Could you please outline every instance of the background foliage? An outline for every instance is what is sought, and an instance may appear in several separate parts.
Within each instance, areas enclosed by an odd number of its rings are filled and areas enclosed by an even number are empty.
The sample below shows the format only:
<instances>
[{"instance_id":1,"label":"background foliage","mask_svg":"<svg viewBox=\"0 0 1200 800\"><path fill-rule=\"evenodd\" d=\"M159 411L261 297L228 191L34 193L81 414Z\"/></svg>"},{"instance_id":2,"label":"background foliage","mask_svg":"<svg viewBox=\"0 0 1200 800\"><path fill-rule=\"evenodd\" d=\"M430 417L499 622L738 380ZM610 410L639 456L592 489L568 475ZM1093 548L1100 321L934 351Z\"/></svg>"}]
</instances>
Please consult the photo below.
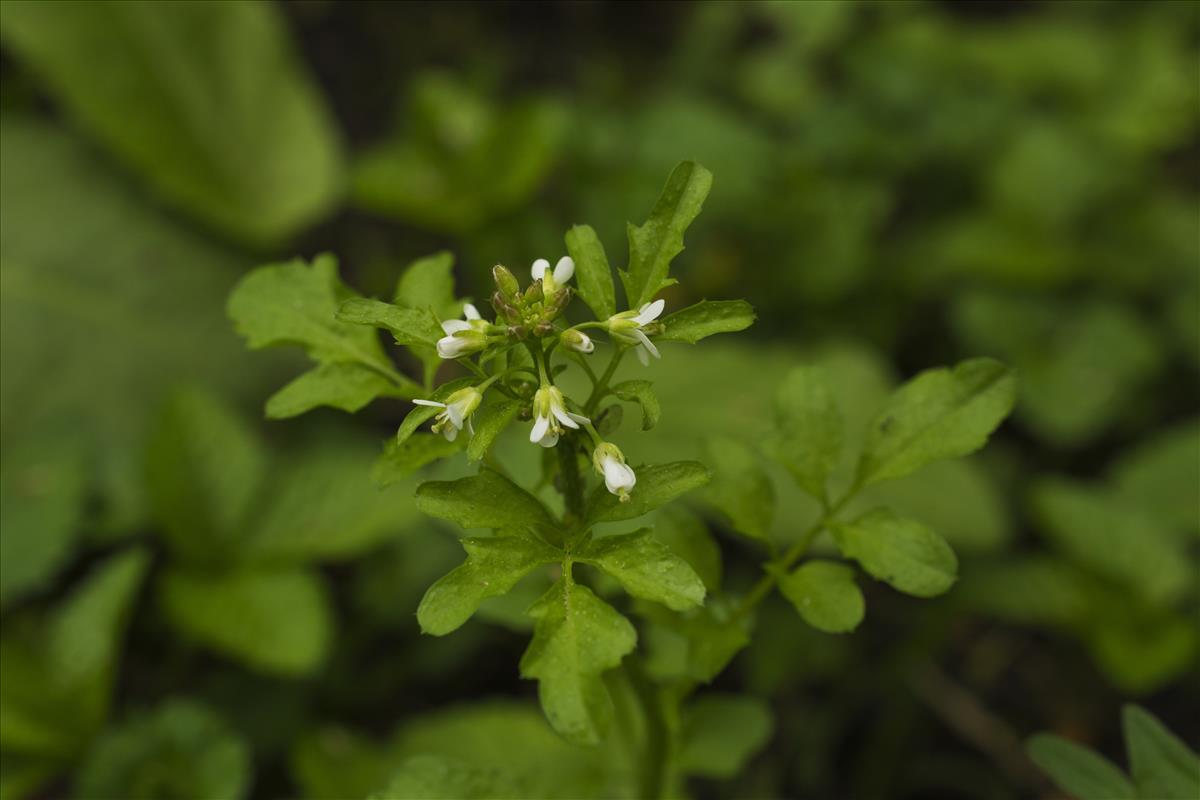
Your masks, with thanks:
<instances>
[{"instance_id":1,"label":"background foliage","mask_svg":"<svg viewBox=\"0 0 1200 800\"><path fill-rule=\"evenodd\" d=\"M423 589L462 557L452 531L415 513L411 477L377 491L369 464L409 406L385 400L354 419L327 409L287 423L263 421L263 400L307 361L242 350L224 312L228 290L252 265L336 251L347 279L365 295L388 297L403 264L441 249L455 253L459 291L483 295L494 262L516 269L562 252L562 230L589 222L611 257L624 251L622 221L645 213L675 162L695 158L717 176L701 222L691 229L667 308L709 297L747 297L760 322L737 339L667 349L654 377L663 412L654 434L630 442L631 461L691 458L737 465L737 447L767 445L775 394L791 368L816 362L828 372L852 437L903 376L972 356L997 356L1020 372L1018 409L986 452L867 490L862 510L883 501L941 531L958 552L960 581L944 599L917 603L876 584L863 586L870 615L851 637L816 632L779 596L763 605L754 642L690 712L680 766L696 796L1019 797L1051 791L1019 747L1031 732L1049 729L1120 760L1120 704L1134 698L1194 745L1200 711L1195 616L1200 460L1200 159L1199 12L1193 3L788 3L700 4L8 3L0 4L0 438L0 797L362 797L382 788L399 765L412 793L454 774L460 796L501 768L519 797L614 797L637 791L630 752L570 747L549 730L514 665L528 635L520 604L493 602L452 638L419 637L415 611ZM748 589L762 555L745 535L793 541L816 509L783 468L747 485L735 469L685 513L659 517L711 585ZM502 457L518 462L533 449L501 439Z\"/></svg>"}]
</instances>

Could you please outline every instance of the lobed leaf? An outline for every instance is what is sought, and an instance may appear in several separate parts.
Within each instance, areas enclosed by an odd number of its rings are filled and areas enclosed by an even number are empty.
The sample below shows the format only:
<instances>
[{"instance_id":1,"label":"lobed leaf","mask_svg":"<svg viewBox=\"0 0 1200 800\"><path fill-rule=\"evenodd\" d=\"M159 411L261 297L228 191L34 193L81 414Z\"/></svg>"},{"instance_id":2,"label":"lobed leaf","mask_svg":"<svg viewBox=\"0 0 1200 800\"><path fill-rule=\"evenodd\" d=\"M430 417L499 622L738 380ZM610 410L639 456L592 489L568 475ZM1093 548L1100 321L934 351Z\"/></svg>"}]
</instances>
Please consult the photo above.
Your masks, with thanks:
<instances>
[{"instance_id":1,"label":"lobed leaf","mask_svg":"<svg viewBox=\"0 0 1200 800\"><path fill-rule=\"evenodd\" d=\"M580 562L594 565L614 577L631 596L660 603L674 610L681 611L702 604L706 593L704 584L691 566L654 537L651 530L647 528L633 533L591 540L574 558Z\"/></svg>"},{"instance_id":2,"label":"lobed leaf","mask_svg":"<svg viewBox=\"0 0 1200 800\"><path fill-rule=\"evenodd\" d=\"M1122 709L1122 723L1132 776L1140 798L1160 798L1164 800L1192 800L1200 795L1200 757L1152 715L1137 705L1129 704Z\"/></svg>"},{"instance_id":3,"label":"lobed leaf","mask_svg":"<svg viewBox=\"0 0 1200 800\"><path fill-rule=\"evenodd\" d=\"M905 593L920 597L933 597L946 591L955 583L957 572L957 558L946 541L921 523L899 517L888 509L878 508L850 522L835 524L832 529L837 544L843 555L857 561L868 573Z\"/></svg>"},{"instance_id":4,"label":"lobed leaf","mask_svg":"<svg viewBox=\"0 0 1200 800\"><path fill-rule=\"evenodd\" d=\"M339 322L383 328L391 333L396 344L410 346L414 345L433 346L444 334L431 310L425 309L405 308L373 299L354 297L344 301L336 311Z\"/></svg>"},{"instance_id":5,"label":"lobed leaf","mask_svg":"<svg viewBox=\"0 0 1200 800\"><path fill-rule=\"evenodd\" d=\"M693 344L711 335L722 333L737 332L747 328L755 322L756 315L752 306L744 300L718 301L705 300L670 314L662 319L663 331L654 338L659 341L673 341Z\"/></svg>"},{"instance_id":6,"label":"lobed leaf","mask_svg":"<svg viewBox=\"0 0 1200 800\"><path fill-rule=\"evenodd\" d=\"M1051 777L1058 786L1081 800L1135 800L1139 796L1125 774L1108 760L1091 750L1055 735L1039 734L1032 737L1025 746L1032 760Z\"/></svg>"},{"instance_id":7,"label":"lobed leaf","mask_svg":"<svg viewBox=\"0 0 1200 800\"><path fill-rule=\"evenodd\" d=\"M520 400L510 399L493 399L483 403L473 416L474 431L471 435L467 448L468 460L477 461L482 459L496 438L515 419L523 404Z\"/></svg>"},{"instance_id":8,"label":"lobed leaf","mask_svg":"<svg viewBox=\"0 0 1200 800\"><path fill-rule=\"evenodd\" d=\"M854 630L862 621L865 609L863 596L854 579L854 569L846 565L824 560L809 560L791 572L776 571L780 592L788 599L807 623L816 629L829 633L845 633Z\"/></svg>"},{"instance_id":9,"label":"lobed leaf","mask_svg":"<svg viewBox=\"0 0 1200 800\"><path fill-rule=\"evenodd\" d=\"M568 253L574 261L576 269L575 280L579 297L586 303L601 322L616 314L615 293L612 272L602 244L593 229L586 225L575 225L565 234L565 242Z\"/></svg>"},{"instance_id":10,"label":"lobed leaf","mask_svg":"<svg viewBox=\"0 0 1200 800\"><path fill-rule=\"evenodd\" d=\"M708 483L711 477L709 470L702 464L692 461L682 461L648 467L640 467L636 470L637 484L631 492L629 502L621 503L617 497L607 492L603 485L597 487L590 500L586 515L589 525L599 522L618 521L636 518L675 499L685 493Z\"/></svg>"},{"instance_id":11,"label":"lobed leaf","mask_svg":"<svg viewBox=\"0 0 1200 800\"><path fill-rule=\"evenodd\" d=\"M931 461L965 455L978 449L1010 411L1015 400L1016 380L1012 370L993 359L979 358L962 362L952 369L940 368L921 373L894 392L869 428L858 470L858 482L863 485L905 476Z\"/></svg>"},{"instance_id":12,"label":"lobed leaf","mask_svg":"<svg viewBox=\"0 0 1200 800\"><path fill-rule=\"evenodd\" d=\"M284 419L294 417L321 406L328 406L352 413L364 407L377 397L384 395L412 398L419 395L420 385L406 379L402 385L394 390L392 380L370 367L355 363L332 363L320 365L294 379L266 400L265 415L270 419Z\"/></svg>"},{"instance_id":13,"label":"lobed leaf","mask_svg":"<svg viewBox=\"0 0 1200 800\"><path fill-rule=\"evenodd\" d=\"M661 410L657 396L654 392L650 381L644 380L628 380L612 386L611 391L620 399L627 402L637 402L642 410L642 430L649 430L653 428L660 418Z\"/></svg>"},{"instance_id":14,"label":"lobed leaf","mask_svg":"<svg viewBox=\"0 0 1200 800\"><path fill-rule=\"evenodd\" d=\"M844 423L831 391L826 370L819 366L804 366L792 370L785 378L776 395L776 427L772 439L771 454L786 467L803 490L818 499L826 498L828 478L837 465L843 447Z\"/></svg>"},{"instance_id":15,"label":"lobed leaf","mask_svg":"<svg viewBox=\"0 0 1200 800\"><path fill-rule=\"evenodd\" d=\"M464 528L525 529L555 525L554 520L538 499L497 472L485 469L479 475L451 481L425 482L418 487L416 497L417 508L425 514L457 523Z\"/></svg>"}]
</instances>

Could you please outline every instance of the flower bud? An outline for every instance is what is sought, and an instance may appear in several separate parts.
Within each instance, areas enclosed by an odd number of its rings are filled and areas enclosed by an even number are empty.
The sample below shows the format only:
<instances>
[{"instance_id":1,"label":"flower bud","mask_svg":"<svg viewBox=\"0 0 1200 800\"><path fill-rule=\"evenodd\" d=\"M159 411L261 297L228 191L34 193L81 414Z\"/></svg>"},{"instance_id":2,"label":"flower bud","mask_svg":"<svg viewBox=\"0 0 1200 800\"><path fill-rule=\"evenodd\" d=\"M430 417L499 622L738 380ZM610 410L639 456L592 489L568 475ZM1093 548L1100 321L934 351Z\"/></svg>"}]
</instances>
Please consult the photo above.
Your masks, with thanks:
<instances>
[{"instance_id":1,"label":"flower bud","mask_svg":"<svg viewBox=\"0 0 1200 800\"><path fill-rule=\"evenodd\" d=\"M567 348L581 353L588 354L594 352L595 346L591 339L583 332L573 328L565 331L561 334L560 339L561 344Z\"/></svg>"},{"instance_id":2,"label":"flower bud","mask_svg":"<svg viewBox=\"0 0 1200 800\"><path fill-rule=\"evenodd\" d=\"M454 359L480 351L486 348L488 343L486 334L481 331L470 329L457 331L438 340L436 348L439 356L444 359Z\"/></svg>"},{"instance_id":3,"label":"flower bud","mask_svg":"<svg viewBox=\"0 0 1200 800\"><path fill-rule=\"evenodd\" d=\"M506 299L513 300L520 296L520 287L516 278L508 269L501 265L496 265L492 271L493 278L498 289Z\"/></svg>"},{"instance_id":4,"label":"flower bud","mask_svg":"<svg viewBox=\"0 0 1200 800\"><path fill-rule=\"evenodd\" d=\"M523 299L525 304L539 303L543 301L544 297L542 284L540 280L532 283L524 292Z\"/></svg>"},{"instance_id":5,"label":"flower bud","mask_svg":"<svg viewBox=\"0 0 1200 800\"><path fill-rule=\"evenodd\" d=\"M593 453L593 464L597 472L604 477L607 490L612 494L616 495L622 503L629 502L630 494L636 483L636 475L633 469L626 465L623 454L617 446L609 442L602 442L595 449Z\"/></svg>"}]
</instances>

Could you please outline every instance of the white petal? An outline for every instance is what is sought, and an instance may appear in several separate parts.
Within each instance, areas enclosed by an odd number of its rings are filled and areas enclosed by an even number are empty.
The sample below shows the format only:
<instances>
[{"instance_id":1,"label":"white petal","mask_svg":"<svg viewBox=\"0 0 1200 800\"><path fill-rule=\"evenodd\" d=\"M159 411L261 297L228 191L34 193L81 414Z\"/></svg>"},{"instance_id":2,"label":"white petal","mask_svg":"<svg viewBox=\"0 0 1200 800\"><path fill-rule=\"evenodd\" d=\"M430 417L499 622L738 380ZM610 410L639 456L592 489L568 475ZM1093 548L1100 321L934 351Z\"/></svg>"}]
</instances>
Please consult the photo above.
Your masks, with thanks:
<instances>
[{"instance_id":1,"label":"white petal","mask_svg":"<svg viewBox=\"0 0 1200 800\"><path fill-rule=\"evenodd\" d=\"M445 408L446 404L437 401L422 399L412 399L413 404L432 407Z\"/></svg>"},{"instance_id":2,"label":"white petal","mask_svg":"<svg viewBox=\"0 0 1200 800\"><path fill-rule=\"evenodd\" d=\"M453 442L457 437L459 430L457 427L451 426L447 426L443 428L443 434L447 440Z\"/></svg>"},{"instance_id":3,"label":"white petal","mask_svg":"<svg viewBox=\"0 0 1200 800\"><path fill-rule=\"evenodd\" d=\"M472 329L469 323L463 320L446 320L441 323L442 330L448 335L451 335L457 332Z\"/></svg>"},{"instance_id":4,"label":"white petal","mask_svg":"<svg viewBox=\"0 0 1200 800\"><path fill-rule=\"evenodd\" d=\"M538 416L535 421L530 436L530 441L536 443L541 443L549 430L550 426L550 419L546 416Z\"/></svg>"},{"instance_id":5,"label":"white petal","mask_svg":"<svg viewBox=\"0 0 1200 800\"><path fill-rule=\"evenodd\" d=\"M656 358L662 358L657 348L647 336L640 329L634 329L633 334L640 342L643 347L652 355Z\"/></svg>"},{"instance_id":6,"label":"white petal","mask_svg":"<svg viewBox=\"0 0 1200 800\"><path fill-rule=\"evenodd\" d=\"M464 304L464 313L466 320L478 320L482 319L480 313L474 305L470 303Z\"/></svg>"},{"instance_id":7,"label":"white petal","mask_svg":"<svg viewBox=\"0 0 1200 800\"><path fill-rule=\"evenodd\" d=\"M549 262L545 259L538 259L532 264L531 273L533 280L542 280L546 271L549 267Z\"/></svg>"},{"instance_id":8,"label":"white petal","mask_svg":"<svg viewBox=\"0 0 1200 800\"><path fill-rule=\"evenodd\" d=\"M638 345L635 349L636 354L638 359L643 366L649 366L649 360L650 362L648 351L644 346Z\"/></svg>"},{"instance_id":9,"label":"white petal","mask_svg":"<svg viewBox=\"0 0 1200 800\"><path fill-rule=\"evenodd\" d=\"M541 447L546 448L554 447L557 443L559 438L557 434L551 433L546 433L548 434L537 442Z\"/></svg>"},{"instance_id":10,"label":"white petal","mask_svg":"<svg viewBox=\"0 0 1200 800\"><path fill-rule=\"evenodd\" d=\"M579 429L579 424L560 406L554 404L551 408L552 414L565 426L574 429Z\"/></svg>"},{"instance_id":11,"label":"white petal","mask_svg":"<svg viewBox=\"0 0 1200 800\"><path fill-rule=\"evenodd\" d=\"M463 417L459 409L453 404L446 406L444 413L442 414L446 415L454 427L459 428L463 428Z\"/></svg>"},{"instance_id":12,"label":"white petal","mask_svg":"<svg viewBox=\"0 0 1200 800\"><path fill-rule=\"evenodd\" d=\"M604 460L603 465L606 487L611 494L618 494L623 491L628 492L636 483L636 475L631 468L615 459L610 458Z\"/></svg>"},{"instance_id":13,"label":"white petal","mask_svg":"<svg viewBox=\"0 0 1200 800\"><path fill-rule=\"evenodd\" d=\"M453 359L460 356L463 348L462 340L452 336L447 336L438 340L436 347L439 356L444 359Z\"/></svg>"},{"instance_id":14,"label":"white petal","mask_svg":"<svg viewBox=\"0 0 1200 800\"><path fill-rule=\"evenodd\" d=\"M570 280L574 273L575 269L575 265L573 259L568 256L563 256L557 263L553 271L553 278L556 283L564 283Z\"/></svg>"},{"instance_id":15,"label":"white petal","mask_svg":"<svg viewBox=\"0 0 1200 800\"><path fill-rule=\"evenodd\" d=\"M567 414L572 420L581 424L590 423L590 419L583 415L573 413L568 411Z\"/></svg>"},{"instance_id":16,"label":"white petal","mask_svg":"<svg viewBox=\"0 0 1200 800\"><path fill-rule=\"evenodd\" d=\"M642 306L638 314L634 319L640 325L644 325L657 319L661 314L665 307L665 302L662 298L650 303Z\"/></svg>"}]
</instances>

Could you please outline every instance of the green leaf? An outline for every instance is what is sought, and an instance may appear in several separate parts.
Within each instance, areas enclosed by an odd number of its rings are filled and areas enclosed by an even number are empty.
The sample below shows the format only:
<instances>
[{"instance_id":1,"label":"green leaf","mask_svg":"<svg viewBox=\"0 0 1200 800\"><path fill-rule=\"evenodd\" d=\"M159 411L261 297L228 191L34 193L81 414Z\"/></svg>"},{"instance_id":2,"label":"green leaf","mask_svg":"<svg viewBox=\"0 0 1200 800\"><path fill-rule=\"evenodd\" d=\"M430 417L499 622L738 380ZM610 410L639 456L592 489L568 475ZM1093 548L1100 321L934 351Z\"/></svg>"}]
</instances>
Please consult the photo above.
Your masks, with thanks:
<instances>
[{"instance_id":1,"label":"green leaf","mask_svg":"<svg viewBox=\"0 0 1200 800\"><path fill-rule=\"evenodd\" d=\"M650 381L644 380L627 380L610 387L613 394L623 401L639 403L642 413L642 430L651 430L660 418L661 410L657 396L654 392Z\"/></svg>"},{"instance_id":2,"label":"green leaf","mask_svg":"<svg viewBox=\"0 0 1200 800\"><path fill-rule=\"evenodd\" d=\"M171 567L163 574L160 586L160 599L167 618L183 635L265 673L287 676L305 675L315 670L325 658L332 638L332 614L324 585L316 575L304 568L255 569L210 573Z\"/></svg>"},{"instance_id":3,"label":"green leaf","mask_svg":"<svg viewBox=\"0 0 1200 800\"><path fill-rule=\"evenodd\" d=\"M439 434L419 432L407 438L403 443L399 444L392 438L387 441L383 452L376 460L371 471L372 480L378 487L386 487L402 481L424 466L437 460L451 456L462 449L464 442L463 436L451 442Z\"/></svg>"},{"instance_id":4,"label":"green leaf","mask_svg":"<svg viewBox=\"0 0 1200 800\"><path fill-rule=\"evenodd\" d=\"M148 714L137 715L120 726L107 730L92 747L78 774L74 790L79 797L203 797L236 799L246 796L249 787L251 755L249 746L228 724L208 708L193 701L179 699L169 701Z\"/></svg>"},{"instance_id":5,"label":"green leaf","mask_svg":"<svg viewBox=\"0 0 1200 800\"><path fill-rule=\"evenodd\" d=\"M521 677L539 680L539 698L552 727L568 741L578 744L596 744L602 739L612 716L612 701L600 677L603 672L619 665L622 658L634 649L637 636L630 622L586 587L572 582L569 576L556 584L526 612L535 620L534 636L520 663Z\"/></svg>"},{"instance_id":6,"label":"green leaf","mask_svg":"<svg viewBox=\"0 0 1200 800\"><path fill-rule=\"evenodd\" d=\"M522 791L505 771L494 768L480 768L458 760L432 755L412 756L393 774L386 787L370 795L370 800L523 800Z\"/></svg>"},{"instance_id":7,"label":"green leaf","mask_svg":"<svg viewBox=\"0 0 1200 800\"><path fill-rule=\"evenodd\" d=\"M835 524L832 529L837 544L843 555L857 561L869 574L903 592L920 597L933 597L946 591L955 583L957 572L957 559L953 551L942 538L919 522L899 517L889 510L881 508L873 510L851 522Z\"/></svg>"},{"instance_id":8,"label":"green leaf","mask_svg":"<svg viewBox=\"0 0 1200 800\"><path fill-rule=\"evenodd\" d=\"M775 510L775 496L774 487L755 453L733 437L713 437L706 441L708 460L714 465L712 481L704 494L704 500L727 516L734 530L752 538L764 540L768 537Z\"/></svg>"},{"instance_id":9,"label":"green leaf","mask_svg":"<svg viewBox=\"0 0 1200 800\"><path fill-rule=\"evenodd\" d=\"M405 417L398 429L396 437L396 445L401 445L424 423L441 413L442 408L422 405L416 405ZM437 401L444 402L450 395L459 390L475 383L476 379L471 377L464 377L446 383L436 388L428 398Z\"/></svg>"},{"instance_id":10,"label":"green leaf","mask_svg":"<svg viewBox=\"0 0 1200 800\"><path fill-rule=\"evenodd\" d=\"M1101 491L1062 479L1050 478L1037 483L1032 496L1032 506L1041 531L1064 553L1075 562L1120 583L1156 605L1165 606L1180 598L1192 583L1193 575L1181 541L1174 539L1151 516L1125 507Z\"/></svg>"},{"instance_id":11,"label":"green leaf","mask_svg":"<svg viewBox=\"0 0 1200 800\"><path fill-rule=\"evenodd\" d=\"M40 791L64 766L62 762L52 758L20 755L8 752L0 753L0 800L24 800L31 797L40 796Z\"/></svg>"},{"instance_id":12,"label":"green leaf","mask_svg":"<svg viewBox=\"0 0 1200 800\"><path fill-rule=\"evenodd\" d=\"M1140 443L1130 452L1123 454L1110 471L1111 481L1115 485L1117 496L1127 505L1152 515L1167 526L1200 534L1200 516L1196 513L1200 505L1200 459L1196 455L1200 448L1200 420L1192 420L1156 434L1148 440Z\"/></svg>"},{"instance_id":13,"label":"green leaf","mask_svg":"<svg viewBox=\"0 0 1200 800\"><path fill-rule=\"evenodd\" d=\"M447 251L442 251L416 260L406 267L397 284L393 299L396 305L413 309L431 309L439 319L459 318L461 306L455 294L455 284L453 272L454 255Z\"/></svg>"},{"instance_id":14,"label":"green leaf","mask_svg":"<svg viewBox=\"0 0 1200 800\"><path fill-rule=\"evenodd\" d=\"M694 162L681 162L672 172L647 221L640 227L629 224L627 229L630 247L629 268L620 274L631 309L635 309L653 300L659 291L669 285L668 273L671 260L684 249L683 236L687 228L699 213L712 184L712 173Z\"/></svg>"},{"instance_id":15,"label":"green leaf","mask_svg":"<svg viewBox=\"0 0 1200 800\"><path fill-rule=\"evenodd\" d=\"M182 558L197 560L217 560L240 546L244 524L267 469L267 459L256 433L214 396L198 390L177 391L167 402L148 447L146 479L154 512L173 551Z\"/></svg>"},{"instance_id":16,"label":"green leaf","mask_svg":"<svg viewBox=\"0 0 1200 800\"><path fill-rule=\"evenodd\" d=\"M1200 757L1152 715L1137 705L1129 704L1122 709L1122 723L1132 775L1138 791L1138 797L1166 800L1191 800L1200 795Z\"/></svg>"},{"instance_id":17,"label":"green leaf","mask_svg":"<svg viewBox=\"0 0 1200 800\"><path fill-rule=\"evenodd\" d=\"M823 560L811 560L804 563L790 573L777 572L780 591L793 605L804 620L814 628L829 633L845 633L854 630L862 621L865 608L863 596L854 579L854 570L847 565Z\"/></svg>"},{"instance_id":18,"label":"green leaf","mask_svg":"<svg viewBox=\"0 0 1200 800\"><path fill-rule=\"evenodd\" d=\"M654 537L650 529L643 529L633 533L594 539L574 557L579 561L596 566L618 580L626 591L634 597L661 603L674 610L681 611L702 604L705 596L705 586L689 564L677 556Z\"/></svg>"},{"instance_id":19,"label":"green leaf","mask_svg":"<svg viewBox=\"0 0 1200 800\"><path fill-rule=\"evenodd\" d=\"M330 211L341 193L342 165L333 121L291 47L287 26L273 6L254 3L227 3L174 6L150 3L16 3L6 7L0 32L11 53L28 64L76 123L165 198L212 226L254 243L279 242Z\"/></svg>"},{"instance_id":20,"label":"green leaf","mask_svg":"<svg viewBox=\"0 0 1200 800\"><path fill-rule=\"evenodd\" d=\"M387 329L392 335L396 344L433 346L444 335L430 309L405 308L377 300L364 298L349 298L342 303L337 312L337 319L341 322Z\"/></svg>"},{"instance_id":21,"label":"green leaf","mask_svg":"<svg viewBox=\"0 0 1200 800\"><path fill-rule=\"evenodd\" d=\"M425 514L454 522L465 528L522 529L555 525L554 520L539 500L498 473L485 469L479 475L452 481L425 482L417 488L416 507Z\"/></svg>"},{"instance_id":22,"label":"green leaf","mask_svg":"<svg viewBox=\"0 0 1200 800\"><path fill-rule=\"evenodd\" d=\"M565 235L566 249L576 265L576 283L578 295L591 309L598 320L605 321L616 313L615 294L612 272L602 244L593 229L586 225L575 225Z\"/></svg>"},{"instance_id":23,"label":"green leaf","mask_svg":"<svg viewBox=\"0 0 1200 800\"><path fill-rule=\"evenodd\" d=\"M618 521L636 518L679 497L687 492L707 484L712 476L709 470L700 463L692 461L682 461L648 467L640 467L636 470L637 484L631 492L629 502L621 503L617 497L607 492L603 485L597 487L590 500L586 516L589 525L597 522Z\"/></svg>"},{"instance_id":24,"label":"green leaf","mask_svg":"<svg viewBox=\"0 0 1200 800\"><path fill-rule=\"evenodd\" d=\"M673 341L693 344L711 335L722 333L737 332L748 328L757 318L752 306L743 300L721 301L709 301L705 300L668 315L662 319L663 331L654 338L660 341Z\"/></svg>"},{"instance_id":25,"label":"green leaf","mask_svg":"<svg viewBox=\"0 0 1200 800\"><path fill-rule=\"evenodd\" d=\"M522 401L510 399L492 399L482 404L472 418L473 430L467 448L468 459L472 461L480 461L496 438L516 417L522 406Z\"/></svg>"},{"instance_id":26,"label":"green leaf","mask_svg":"<svg viewBox=\"0 0 1200 800\"><path fill-rule=\"evenodd\" d=\"M1139 795L1123 772L1104 757L1087 748L1055 735L1038 733L1027 742L1026 748L1032 760L1051 777L1058 786L1080 800L1135 800Z\"/></svg>"},{"instance_id":27,"label":"green leaf","mask_svg":"<svg viewBox=\"0 0 1200 800\"><path fill-rule=\"evenodd\" d=\"M563 553L531 536L519 535L502 535L489 538L468 538L461 541L468 557L464 563L434 583L424 595L417 612L418 621L424 633L441 636L456 630L472 616L484 599L505 594L522 578L539 565L560 562Z\"/></svg>"},{"instance_id":28,"label":"green leaf","mask_svg":"<svg viewBox=\"0 0 1200 800\"><path fill-rule=\"evenodd\" d=\"M703 521L694 514L680 506L670 506L659 511L655 518L655 536L674 553L688 562L710 592L720 589L722 575L722 560L719 546Z\"/></svg>"},{"instance_id":29,"label":"green leaf","mask_svg":"<svg viewBox=\"0 0 1200 800\"><path fill-rule=\"evenodd\" d=\"M395 390L391 381L377 371L361 364L345 363L321 364L294 379L267 400L265 408L266 418L283 419L294 417L321 406L328 406L352 413L358 411L379 396L395 396L410 398L418 396L417 385L407 383Z\"/></svg>"},{"instance_id":30,"label":"green leaf","mask_svg":"<svg viewBox=\"0 0 1200 800\"><path fill-rule=\"evenodd\" d=\"M776 427L772 439L771 454L786 467L803 490L818 499L827 497L827 480L837 465L842 451L844 432L844 423L833 396L825 368L818 366L804 366L792 370L785 378L776 395Z\"/></svg>"},{"instance_id":31,"label":"green leaf","mask_svg":"<svg viewBox=\"0 0 1200 800\"><path fill-rule=\"evenodd\" d=\"M745 619L733 617L728 606L716 607L711 601L694 616L688 619L684 626L688 645L687 664L690 678L703 683L709 683L721 673L736 655L750 643L750 633Z\"/></svg>"},{"instance_id":32,"label":"green leaf","mask_svg":"<svg viewBox=\"0 0 1200 800\"><path fill-rule=\"evenodd\" d=\"M770 738L773 726L770 710L762 700L754 697L714 693L702 695L685 708L682 716L680 733L681 743L678 758L679 769L685 774L720 779L733 778L741 772L748 760L761 750Z\"/></svg>"},{"instance_id":33,"label":"green leaf","mask_svg":"<svg viewBox=\"0 0 1200 800\"><path fill-rule=\"evenodd\" d=\"M923 372L899 388L891 397L870 426L859 465L858 480L864 485L907 475L928 462L965 455L982 447L988 436L1010 411L1015 398L1016 383L1013 371L993 359L979 358L962 362L952 369L940 368Z\"/></svg>"}]
</instances>

